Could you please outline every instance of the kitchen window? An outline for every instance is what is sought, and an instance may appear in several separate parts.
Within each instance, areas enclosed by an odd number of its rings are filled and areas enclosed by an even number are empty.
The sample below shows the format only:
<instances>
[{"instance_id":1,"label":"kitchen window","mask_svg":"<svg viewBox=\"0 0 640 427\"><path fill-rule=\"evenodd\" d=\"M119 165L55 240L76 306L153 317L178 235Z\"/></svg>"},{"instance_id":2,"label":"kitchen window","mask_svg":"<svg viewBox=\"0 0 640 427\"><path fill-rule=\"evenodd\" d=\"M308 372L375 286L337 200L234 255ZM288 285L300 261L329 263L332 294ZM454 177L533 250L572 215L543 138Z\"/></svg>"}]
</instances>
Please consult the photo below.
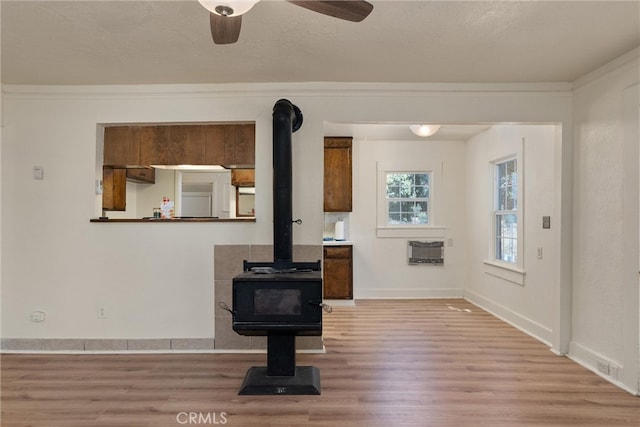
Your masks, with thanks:
<instances>
[{"instance_id":1,"label":"kitchen window","mask_svg":"<svg viewBox=\"0 0 640 427\"><path fill-rule=\"evenodd\" d=\"M377 201L376 236L380 238L444 238L446 229L441 225L440 208L443 162L429 159L401 159L401 160L377 162Z\"/></svg>"},{"instance_id":2,"label":"kitchen window","mask_svg":"<svg viewBox=\"0 0 640 427\"><path fill-rule=\"evenodd\" d=\"M431 172L386 172L386 221L387 225L428 225L430 222L430 192Z\"/></svg>"}]
</instances>

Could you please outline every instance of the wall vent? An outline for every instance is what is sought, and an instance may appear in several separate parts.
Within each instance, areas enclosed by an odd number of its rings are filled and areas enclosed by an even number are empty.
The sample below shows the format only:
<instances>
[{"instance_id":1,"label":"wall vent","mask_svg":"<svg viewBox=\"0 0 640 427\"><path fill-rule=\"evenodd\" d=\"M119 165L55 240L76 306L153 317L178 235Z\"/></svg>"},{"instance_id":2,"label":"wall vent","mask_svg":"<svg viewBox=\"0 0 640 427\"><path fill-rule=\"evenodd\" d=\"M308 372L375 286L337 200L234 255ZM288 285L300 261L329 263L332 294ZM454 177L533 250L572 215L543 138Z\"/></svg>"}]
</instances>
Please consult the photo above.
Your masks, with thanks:
<instances>
[{"instance_id":1,"label":"wall vent","mask_svg":"<svg viewBox=\"0 0 640 427\"><path fill-rule=\"evenodd\" d=\"M444 241L418 241L410 240L408 243L408 265L440 265L444 264Z\"/></svg>"}]
</instances>

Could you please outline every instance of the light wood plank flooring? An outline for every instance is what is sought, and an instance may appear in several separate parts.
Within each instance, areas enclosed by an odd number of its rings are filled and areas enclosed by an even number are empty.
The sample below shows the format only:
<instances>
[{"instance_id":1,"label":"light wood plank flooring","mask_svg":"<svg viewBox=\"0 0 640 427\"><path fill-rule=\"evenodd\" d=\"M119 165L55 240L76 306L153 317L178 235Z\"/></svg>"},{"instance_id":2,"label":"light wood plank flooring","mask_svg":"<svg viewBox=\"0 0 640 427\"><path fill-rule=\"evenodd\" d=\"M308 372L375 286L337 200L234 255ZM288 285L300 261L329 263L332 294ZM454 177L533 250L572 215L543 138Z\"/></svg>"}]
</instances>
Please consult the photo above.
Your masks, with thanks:
<instances>
[{"instance_id":1,"label":"light wood plank flooring","mask_svg":"<svg viewBox=\"0 0 640 427\"><path fill-rule=\"evenodd\" d=\"M2 354L2 426L178 426L182 425L273 426L545 426L640 426L640 399L612 385L566 358L556 356L544 345L465 301L457 300L359 301L356 307L337 307L324 319L325 354L298 354L298 365L313 365L321 368L322 396L238 396L237 392L248 367L266 364L265 354L30 355Z\"/></svg>"}]
</instances>

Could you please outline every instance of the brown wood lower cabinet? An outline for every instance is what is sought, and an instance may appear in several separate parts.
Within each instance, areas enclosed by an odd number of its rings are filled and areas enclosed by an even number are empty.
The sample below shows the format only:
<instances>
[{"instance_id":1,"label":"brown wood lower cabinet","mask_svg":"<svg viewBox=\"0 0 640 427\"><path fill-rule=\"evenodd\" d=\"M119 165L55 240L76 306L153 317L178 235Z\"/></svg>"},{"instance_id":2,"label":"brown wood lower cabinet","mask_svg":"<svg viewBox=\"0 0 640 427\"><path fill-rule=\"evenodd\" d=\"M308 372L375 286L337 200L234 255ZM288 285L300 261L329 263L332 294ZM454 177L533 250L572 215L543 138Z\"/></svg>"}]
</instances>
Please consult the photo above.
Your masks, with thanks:
<instances>
[{"instance_id":1,"label":"brown wood lower cabinet","mask_svg":"<svg viewBox=\"0 0 640 427\"><path fill-rule=\"evenodd\" d=\"M103 167L103 184L102 205L102 209L106 211L126 211L126 169L122 168Z\"/></svg>"},{"instance_id":2,"label":"brown wood lower cabinet","mask_svg":"<svg viewBox=\"0 0 640 427\"><path fill-rule=\"evenodd\" d=\"M324 293L323 297L327 299L353 299L353 253L351 245L342 245L340 246L324 246L323 251L323 283Z\"/></svg>"}]
</instances>

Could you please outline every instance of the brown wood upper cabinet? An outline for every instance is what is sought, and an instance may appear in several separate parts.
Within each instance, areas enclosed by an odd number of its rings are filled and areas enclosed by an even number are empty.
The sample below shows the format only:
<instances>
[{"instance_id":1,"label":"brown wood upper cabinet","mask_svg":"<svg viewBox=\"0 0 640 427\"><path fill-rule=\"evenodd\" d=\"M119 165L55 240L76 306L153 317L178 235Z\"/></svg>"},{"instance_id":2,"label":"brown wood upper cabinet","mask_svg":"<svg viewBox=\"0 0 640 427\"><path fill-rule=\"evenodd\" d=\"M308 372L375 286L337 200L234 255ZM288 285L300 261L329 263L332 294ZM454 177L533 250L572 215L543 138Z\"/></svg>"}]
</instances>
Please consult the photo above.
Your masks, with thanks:
<instances>
[{"instance_id":1,"label":"brown wood upper cabinet","mask_svg":"<svg viewBox=\"0 0 640 427\"><path fill-rule=\"evenodd\" d=\"M142 164L147 165L174 165L191 164L196 165L205 164L205 142L206 136L203 126L195 125L162 125L155 127L155 138L143 142L140 147L140 155Z\"/></svg>"},{"instance_id":2,"label":"brown wood upper cabinet","mask_svg":"<svg viewBox=\"0 0 640 427\"><path fill-rule=\"evenodd\" d=\"M352 137L326 137L324 140L324 212L352 212Z\"/></svg>"},{"instance_id":3,"label":"brown wood upper cabinet","mask_svg":"<svg viewBox=\"0 0 640 427\"><path fill-rule=\"evenodd\" d=\"M211 125L205 127L205 164L214 165L222 165L226 167L245 168L254 166L255 162L255 124L251 123L245 123L241 124Z\"/></svg>"},{"instance_id":4,"label":"brown wood upper cabinet","mask_svg":"<svg viewBox=\"0 0 640 427\"><path fill-rule=\"evenodd\" d=\"M253 167L255 163L255 123L239 123L237 124L175 125L119 126L106 127L104 141L104 165L116 167L142 167L152 165L221 165L229 167Z\"/></svg>"},{"instance_id":5,"label":"brown wood upper cabinet","mask_svg":"<svg viewBox=\"0 0 640 427\"><path fill-rule=\"evenodd\" d=\"M225 161L223 165L231 167L244 168L255 165L255 124L238 124L236 125L225 125Z\"/></svg>"},{"instance_id":6,"label":"brown wood upper cabinet","mask_svg":"<svg viewBox=\"0 0 640 427\"><path fill-rule=\"evenodd\" d=\"M233 186L242 187L255 187L255 169L231 169L231 182Z\"/></svg>"},{"instance_id":7,"label":"brown wood upper cabinet","mask_svg":"<svg viewBox=\"0 0 640 427\"><path fill-rule=\"evenodd\" d=\"M144 164L141 160L141 146L155 139L155 128L147 126L115 126L105 128L104 141L104 165L116 167L138 167Z\"/></svg>"}]
</instances>

